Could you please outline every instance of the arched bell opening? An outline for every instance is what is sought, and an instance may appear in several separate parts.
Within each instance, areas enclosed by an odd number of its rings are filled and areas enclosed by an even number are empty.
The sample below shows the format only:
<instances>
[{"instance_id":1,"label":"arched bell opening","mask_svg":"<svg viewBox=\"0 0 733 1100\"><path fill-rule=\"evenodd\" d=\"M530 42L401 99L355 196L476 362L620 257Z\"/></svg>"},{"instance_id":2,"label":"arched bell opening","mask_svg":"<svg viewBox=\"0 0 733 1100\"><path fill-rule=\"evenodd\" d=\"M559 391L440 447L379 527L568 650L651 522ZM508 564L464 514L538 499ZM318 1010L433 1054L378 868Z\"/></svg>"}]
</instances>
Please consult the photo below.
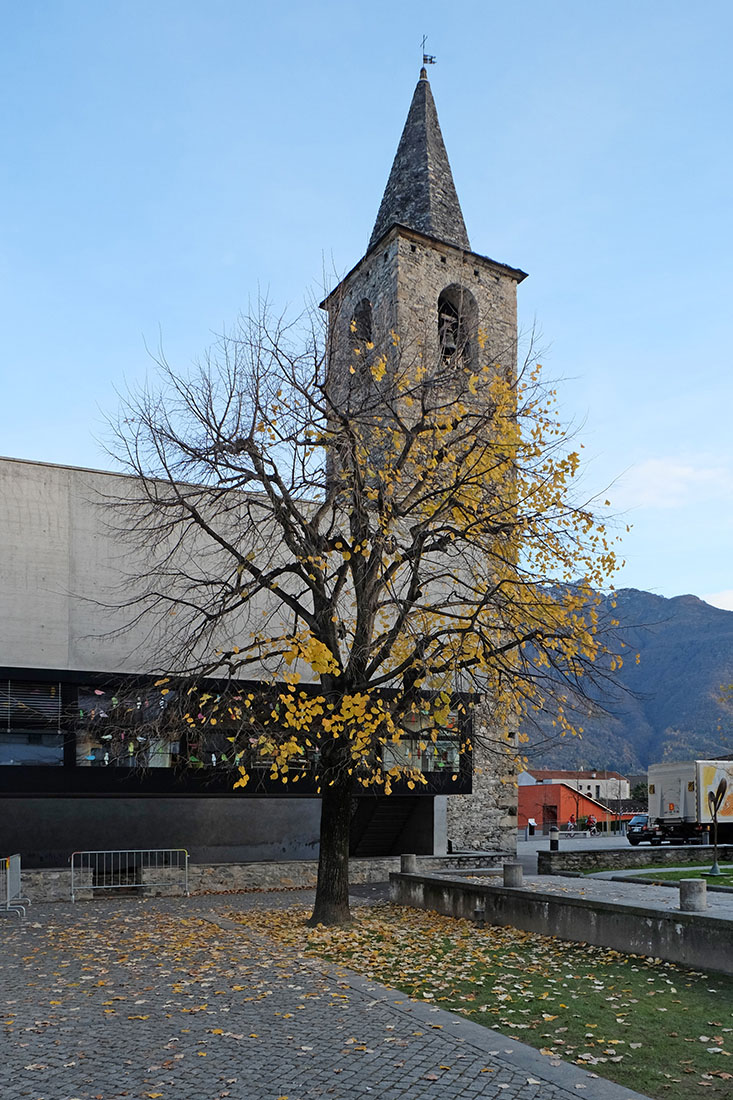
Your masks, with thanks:
<instances>
[{"instance_id":1,"label":"arched bell opening","mask_svg":"<svg viewBox=\"0 0 733 1100\"><path fill-rule=\"evenodd\" d=\"M438 336L441 361L445 364L475 367L477 359L477 343L478 309L476 301L471 292L458 284L451 284L442 291L438 299Z\"/></svg>"},{"instance_id":2,"label":"arched bell opening","mask_svg":"<svg viewBox=\"0 0 733 1100\"><path fill-rule=\"evenodd\" d=\"M372 305L368 298L363 298L357 304L354 311L351 323L351 332L357 344L364 344L373 342L373 326Z\"/></svg>"}]
</instances>

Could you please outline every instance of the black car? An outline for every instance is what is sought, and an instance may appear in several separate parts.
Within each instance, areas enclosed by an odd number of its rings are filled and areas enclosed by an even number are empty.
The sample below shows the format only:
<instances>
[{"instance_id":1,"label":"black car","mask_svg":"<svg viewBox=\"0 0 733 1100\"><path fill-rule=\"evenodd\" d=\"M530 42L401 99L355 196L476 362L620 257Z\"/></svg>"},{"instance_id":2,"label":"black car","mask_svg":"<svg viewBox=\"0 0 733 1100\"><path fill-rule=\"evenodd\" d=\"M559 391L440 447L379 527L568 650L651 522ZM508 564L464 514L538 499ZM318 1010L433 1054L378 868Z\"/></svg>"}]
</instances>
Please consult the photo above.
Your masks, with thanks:
<instances>
[{"instance_id":1,"label":"black car","mask_svg":"<svg viewBox=\"0 0 733 1100\"><path fill-rule=\"evenodd\" d=\"M631 818L627 826L626 834L630 844L635 846L642 842L647 841L654 845L659 845L662 841L662 833L658 826L653 825L650 821L648 814L637 814Z\"/></svg>"}]
</instances>

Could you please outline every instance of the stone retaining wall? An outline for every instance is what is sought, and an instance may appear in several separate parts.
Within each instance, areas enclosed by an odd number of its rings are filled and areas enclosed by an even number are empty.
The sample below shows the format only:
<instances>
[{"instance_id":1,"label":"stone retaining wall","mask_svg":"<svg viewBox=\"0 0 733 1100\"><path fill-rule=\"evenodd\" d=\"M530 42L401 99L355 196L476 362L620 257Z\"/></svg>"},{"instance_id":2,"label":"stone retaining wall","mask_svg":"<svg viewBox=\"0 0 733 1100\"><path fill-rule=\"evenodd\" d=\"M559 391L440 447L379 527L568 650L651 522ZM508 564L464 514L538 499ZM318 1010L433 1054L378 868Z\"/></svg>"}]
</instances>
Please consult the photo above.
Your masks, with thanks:
<instances>
[{"instance_id":1,"label":"stone retaining wall","mask_svg":"<svg viewBox=\"0 0 733 1100\"><path fill-rule=\"evenodd\" d=\"M447 799L447 835L455 849L500 849L516 853L518 790L516 780L516 767L513 748L494 725L489 708L484 701L473 713L472 760L472 793L468 795L453 795Z\"/></svg>"},{"instance_id":2,"label":"stone retaining wall","mask_svg":"<svg viewBox=\"0 0 733 1100\"><path fill-rule=\"evenodd\" d=\"M622 903L537 892L523 888L496 887L426 875L390 874L392 900L400 904L473 920L476 908L484 910L486 924L507 926L571 941L607 947L629 954L659 958L691 967L716 970L733 975L733 954L730 949L733 921L697 913L661 911Z\"/></svg>"},{"instance_id":3,"label":"stone retaining wall","mask_svg":"<svg viewBox=\"0 0 733 1100\"><path fill-rule=\"evenodd\" d=\"M593 847L571 847L578 842L573 840L556 852L539 850L537 855L539 875L561 875L570 871L584 872L633 869L651 866L657 867L712 864L713 846L644 846L619 849L604 849ZM718 845L719 862L733 862L733 845Z\"/></svg>"},{"instance_id":4,"label":"stone retaining wall","mask_svg":"<svg viewBox=\"0 0 733 1100\"><path fill-rule=\"evenodd\" d=\"M189 889L191 894L224 893L229 891L294 889L315 887L317 876L317 860L262 863L189 864ZM22 875L22 891L34 904L70 900L71 877L69 868L23 870ZM479 852L444 856L417 856L417 866L426 872L481 867L510 858L508 852ZM387 881L391 873L400 870L400 857L350 859L350 883L355 884ZM181 894L180 888L171 885L170 889L164 887L151 887L147 892L154 896ZM76 891L78 901L87 900L94 896L92 890L83 888ZM180 879L180 872L170 869L171 878ZM166 872L159 869L155 873L157 878L165 877ZM109 890L109 895L113 897L117 891Z\"/></svg>"}]
</instances>

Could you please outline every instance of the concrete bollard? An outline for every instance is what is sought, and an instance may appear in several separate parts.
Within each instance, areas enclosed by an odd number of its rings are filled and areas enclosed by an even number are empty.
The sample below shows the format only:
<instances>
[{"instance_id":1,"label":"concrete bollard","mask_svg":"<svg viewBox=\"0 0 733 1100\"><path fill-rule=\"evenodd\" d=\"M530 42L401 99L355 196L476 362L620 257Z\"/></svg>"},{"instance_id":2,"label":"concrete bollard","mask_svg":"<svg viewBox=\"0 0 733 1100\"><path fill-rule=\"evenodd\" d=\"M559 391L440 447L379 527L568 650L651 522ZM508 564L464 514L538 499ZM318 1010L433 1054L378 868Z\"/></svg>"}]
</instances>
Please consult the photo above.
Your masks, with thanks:
<instances>
[{"instance_id":1,"label":"concrete bollard","mask_svg":"<svg viewBox=\"0 0 733 1100\"><path fill-rule=\"evenodd\" d=\"M402 854L400 868L401 873L417 873L417 858L415 854Z\"/></svg>"},{"instance_id":2,"label":"concrete bollard","mask_svg":"<svg viewBox=\"0 0 733 1100\"><path fill-rule=\"evenodd\" d=\"M706 881L703 879L694 879L681 879L679 883L680 889L680 902L679 909L686 911L703 911L707 909L706 886Z\"/></svg>"},{"instance_id":3,"label":"concrete bollard","mask_svg":"<svg viewBox=\"0 0 733 1100\"><path fill-rule=\"evenodd\" d=\"M523 887L523 867L521 863L515 862L512 862L503 864L503 875L504 887Z\"/></svg>"}]
</instances>

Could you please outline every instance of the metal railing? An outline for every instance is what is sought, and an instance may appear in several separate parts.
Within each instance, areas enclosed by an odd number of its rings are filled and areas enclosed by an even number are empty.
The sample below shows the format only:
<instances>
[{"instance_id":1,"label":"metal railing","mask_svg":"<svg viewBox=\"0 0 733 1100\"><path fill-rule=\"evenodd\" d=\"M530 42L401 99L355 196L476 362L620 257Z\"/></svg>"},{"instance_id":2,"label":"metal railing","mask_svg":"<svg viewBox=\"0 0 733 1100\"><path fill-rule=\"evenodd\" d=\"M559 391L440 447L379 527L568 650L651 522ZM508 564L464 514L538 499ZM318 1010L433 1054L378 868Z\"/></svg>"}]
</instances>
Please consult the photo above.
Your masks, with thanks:
<instances>
[{"instance_id":1,"label":"metal railing","mask_svg":"<svg viewBox=\"0 0 733 1100\"><path fill-rule=\"evenodd\" d=\"M92 891L92 897L97 891L116 890L140 890L148 888L161 888L180 887L185 895L189 896L188 875L189 854L185 849L129 849L125 850L75 851L71 857L71 902L75 902L78 891Z\"/></svg>"},{"instance_id":2,"label":"metal railing","mask_svg":"<svg viewBox=\"0 0 733 1100\"><path fill-rule=\"evenodd\" d=\"M25 916L25 907L30 904L30 899L21 895L21 857L17 854L6 857L0 857L0 914L12 913L21 918Z\"/></svg>"}]
</instances>

